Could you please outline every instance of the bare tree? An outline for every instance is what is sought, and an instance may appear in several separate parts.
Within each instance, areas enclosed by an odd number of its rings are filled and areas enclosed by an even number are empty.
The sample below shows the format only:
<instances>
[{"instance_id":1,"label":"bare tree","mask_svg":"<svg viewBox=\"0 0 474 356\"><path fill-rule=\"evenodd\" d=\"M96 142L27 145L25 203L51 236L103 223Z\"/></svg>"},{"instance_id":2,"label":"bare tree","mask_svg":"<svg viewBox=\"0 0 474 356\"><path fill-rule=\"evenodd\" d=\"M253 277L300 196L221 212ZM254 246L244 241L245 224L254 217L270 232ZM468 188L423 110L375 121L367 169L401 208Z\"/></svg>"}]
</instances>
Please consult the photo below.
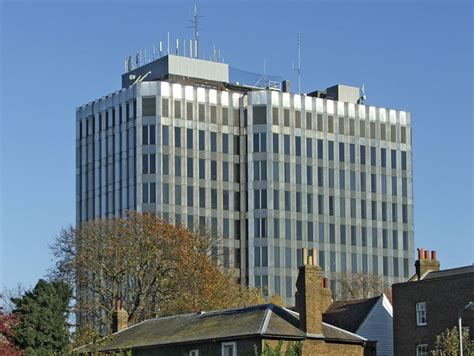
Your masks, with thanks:
<instances>
[{"instance_id":1,"label":"bare tree","mask_svg":"<svg viewBox=\"0 0 474 356\"><path fill-rule=\"evenodd\" d=\"M0 307L2 307L5 314L9 314L15 308L15 304L12 302L12 298L20 298L25 292L28 288L27 288L23 285L19 283L16 287L12 288L10 288L4 287L0 292Z\"/></svg>"},{"instance_id":2,"label":"bare tree","mask_svg":"<svg viewBox=\"0 0 474 356\"><path fill-rule=\"evenodd\" d=\"M338 273L336 277L336 281L339 287L335 299L346 300L362 299L376 296L382 294L384 291L384 285L382 277L373 274L359 273Z\"/></svg>"}]
</instances>

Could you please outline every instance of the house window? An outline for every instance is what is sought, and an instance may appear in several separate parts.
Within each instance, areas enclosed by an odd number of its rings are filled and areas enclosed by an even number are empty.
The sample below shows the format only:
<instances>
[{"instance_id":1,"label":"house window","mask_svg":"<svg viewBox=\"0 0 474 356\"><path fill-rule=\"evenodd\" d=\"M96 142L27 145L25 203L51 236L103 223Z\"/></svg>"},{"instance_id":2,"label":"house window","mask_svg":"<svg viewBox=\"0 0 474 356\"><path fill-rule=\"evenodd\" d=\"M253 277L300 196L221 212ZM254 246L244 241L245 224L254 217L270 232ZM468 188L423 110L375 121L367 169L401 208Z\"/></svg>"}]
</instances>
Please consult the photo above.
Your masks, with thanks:
<instances>
[{"instance_id":1,"label":"house window","mask_svg":"<svg viewBox=\"0 0 474 356\"><path fill-rule=\"evenodd\" d=\"M189 356L199 356L199 350L196 349L194 350L189 351Z\"/></svg>"},{"instance_id":2,"label":"house window","mask_svg":"<svg viewBox=\"0 0 474 356\"><path fill-rule=\"evenodd\" d=\"M427 324L426 304L426 303L427 302L420 302L416 304L416 311L417 325L421 326Z\"/></svg>"},{"instance_id":3,"label":"house window","mask_svg":"<svg viewBox=\"0 0 474 356\"><path fill-rule=\"evenodd\" d=\"M426 344L421 344L416 346L416 356L427 356L429 355L428 350L428 345Z\"/></svg>"},{"instance_id":4,"label":"house window","mask_svg":"<svg viewBox=\"0 0 474 356\"><path fill-rule=\"evenodd\" d=\"M237 347L236 342L228 342L226 343L222 343L222 351L221 355L224 356L237 356Z\"/></svg>"}]
</instances>

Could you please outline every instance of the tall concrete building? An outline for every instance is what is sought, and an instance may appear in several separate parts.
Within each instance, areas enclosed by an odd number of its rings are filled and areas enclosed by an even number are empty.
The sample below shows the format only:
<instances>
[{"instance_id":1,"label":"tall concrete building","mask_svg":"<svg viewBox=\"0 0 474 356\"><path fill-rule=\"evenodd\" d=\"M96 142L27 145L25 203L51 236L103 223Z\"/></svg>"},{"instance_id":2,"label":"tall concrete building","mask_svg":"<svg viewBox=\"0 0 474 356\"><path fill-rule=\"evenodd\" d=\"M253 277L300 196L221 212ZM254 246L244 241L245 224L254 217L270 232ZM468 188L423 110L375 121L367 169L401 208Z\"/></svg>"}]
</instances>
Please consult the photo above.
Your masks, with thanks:
<instances>
[{"instance_id":1,"label":"tall concrete building","mask_svg":"<svg viewBox=\"0 0 474 356\"><path fill-rule=\"evenodd\" d=\"M220 249L224 266L233 270L243 283L263 287L282 296L289 302L293 301L301 248L318 248L318 259L337 294L338 286L335 282L337 273L354 272L381 275L387 285L407 278L412 273L413 225L411 118L409 112L359 104L359 89L341 85L302 95L291 93L288 84L263 88L230 82L228 64L181 56L168 55L122 74L122 89L76 109L77 137L77 224L91 219L122 216L129 210L157 212L171 222L184 224L190 227L209 225L222 236L223 244Z\"/></svg>"}]
</instances>

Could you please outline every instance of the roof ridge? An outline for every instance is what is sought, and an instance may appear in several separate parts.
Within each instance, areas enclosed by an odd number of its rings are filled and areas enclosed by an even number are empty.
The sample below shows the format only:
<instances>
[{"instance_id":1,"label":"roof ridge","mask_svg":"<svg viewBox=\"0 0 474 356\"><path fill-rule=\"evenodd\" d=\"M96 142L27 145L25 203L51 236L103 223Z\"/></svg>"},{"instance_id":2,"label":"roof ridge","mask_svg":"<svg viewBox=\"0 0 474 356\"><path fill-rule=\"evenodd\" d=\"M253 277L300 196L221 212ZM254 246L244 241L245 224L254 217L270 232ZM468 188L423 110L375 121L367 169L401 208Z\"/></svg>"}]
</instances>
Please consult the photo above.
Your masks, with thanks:
<instances>
[{"instance_id":1,"label":"roof ridge","mask_svg":"<svg viewBox=\"0 0 474 356\"><path fill-rule=\"evenodd\" d=\"M272 309L273 309L270 305L270 308L268 308L265 310L265 314L263 319L262 320L259 330L259 333L262 334L266 333L270 319L272 314Z\"/></svg>"},{"instance_id":2,"label":"roof ridge","mask_svg":"<svg viewBox=\"0 0 474 356\"><path fill-rule=\"evenodd\" d=\"M323 322L323 325L325 325L329 327L331 327L344 333L346 333L350 335L358 338L364 341L368 341L369 340L359 335L346 330L335 326L331 324L329 324L325 322Z\"/></svg>"}]
</instances>

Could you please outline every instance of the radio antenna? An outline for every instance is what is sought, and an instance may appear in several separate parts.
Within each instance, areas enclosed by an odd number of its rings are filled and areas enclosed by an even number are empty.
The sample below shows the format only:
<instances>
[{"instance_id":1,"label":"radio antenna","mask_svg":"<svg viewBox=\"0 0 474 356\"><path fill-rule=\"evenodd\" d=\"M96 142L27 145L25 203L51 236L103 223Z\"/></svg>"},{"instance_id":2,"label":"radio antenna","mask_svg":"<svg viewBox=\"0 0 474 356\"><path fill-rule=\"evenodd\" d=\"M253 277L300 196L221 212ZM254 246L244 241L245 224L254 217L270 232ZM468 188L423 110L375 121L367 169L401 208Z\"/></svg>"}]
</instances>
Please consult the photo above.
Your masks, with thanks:
<instances>
[{"instance_id":1,"label":"radio antenna","mask_svg":"<svg viewBox=\"0 0 474 356\"><path fill-rule=\"evenodd\" d=\"M292 69L297 72L298 78L298 93L301 94L301 34L302 33L298 32L297 37L297 65L295 66L293 62L293 67Z\"/></svg>"},{"instance_id":2,"label":"radio antenna","mask_svg":"<svg viewBox=\"0 0 474 356\"><path fill-rule=\"evenodd\" d=\"M199 18L202 18L203 16L198 15L197 9L197 5L195 3L194 10L192 17L190 21L191 25L187 27L193 29L194 33L194 47L195 58L198 58L199 54L199 29L200 31L199 24Z\"/></svg>"}]
</instances>

